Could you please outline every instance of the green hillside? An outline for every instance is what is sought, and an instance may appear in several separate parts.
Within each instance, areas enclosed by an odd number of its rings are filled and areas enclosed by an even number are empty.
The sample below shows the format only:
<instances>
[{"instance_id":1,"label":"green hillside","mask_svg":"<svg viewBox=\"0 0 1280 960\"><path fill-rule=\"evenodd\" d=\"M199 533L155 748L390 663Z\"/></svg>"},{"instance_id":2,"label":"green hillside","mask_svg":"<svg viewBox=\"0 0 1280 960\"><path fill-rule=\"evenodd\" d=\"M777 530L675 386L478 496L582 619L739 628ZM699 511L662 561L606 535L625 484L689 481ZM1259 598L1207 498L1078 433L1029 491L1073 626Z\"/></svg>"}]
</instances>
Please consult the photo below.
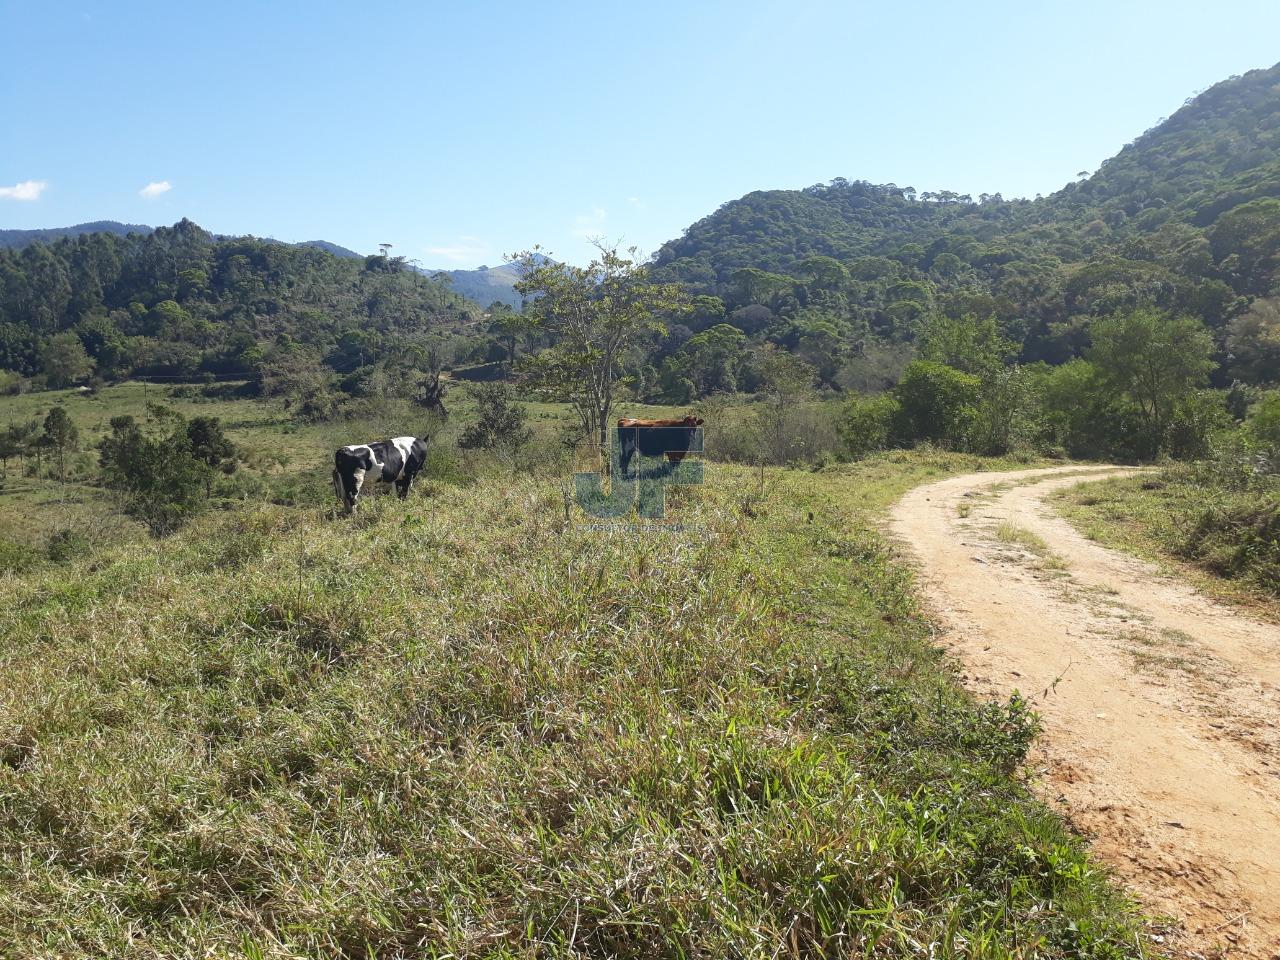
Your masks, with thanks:
<instances>
[{"instance_id":1,"label":"green hillside","mask_svg":"<svg viewBox=\"0 0 1280 960\"><path fill-rule=\"evenodd\" d=\"M467 270L427 270L426 274L438 280L446 280L456 293L486 307L497 301L518 309L522 299L512 286L518 279L517 268L512 264L503 264L495 267L484 266Z\"/></svg>"},{"instance_id":2,"label":"green hillside","mask_svg":"<svg viewBox=\"0 0 1280 960\"><path fill-rule=\"evenodd\" d=\"M730 311L755 305L767 309L730 323L750 334L765 328L776 341L784 343L799 317L814 325L814 300L845 350L859 355L868 337L910 343L930 313L996 315L1025 358L1061 362L1082 352L1090 318L1142 303L1201 318L1225 342L1227 322L1244 312L1252 299L1274 293L1280 232L1280 65L1221 82L1104 162L1098 172L1046 198L1006 200L999 195L919 194L909 188L838 179L801 190L760 191L726 204L662 247L654 259L655 275L722 298Z\"/></svg>"}]
</instances>

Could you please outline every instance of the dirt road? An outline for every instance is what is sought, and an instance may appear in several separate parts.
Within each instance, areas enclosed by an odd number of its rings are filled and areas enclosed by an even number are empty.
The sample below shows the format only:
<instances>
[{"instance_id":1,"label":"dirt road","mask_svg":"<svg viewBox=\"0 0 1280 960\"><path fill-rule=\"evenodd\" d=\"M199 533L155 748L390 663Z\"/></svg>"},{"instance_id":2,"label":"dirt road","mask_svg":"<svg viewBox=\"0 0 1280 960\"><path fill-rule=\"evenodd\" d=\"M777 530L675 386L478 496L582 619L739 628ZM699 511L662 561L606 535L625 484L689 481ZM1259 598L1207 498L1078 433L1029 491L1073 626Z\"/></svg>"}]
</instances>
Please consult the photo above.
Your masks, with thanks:
<instances>
[{"instance_id":1,"label":"dirt road","mask_svg":"<svg viewBox=\"0 0 1280 960\"><path fill-rule=\"evenodd\" d=\"M1105 468L1070 468L967 475L916 488L892 512L891 529L918 562L923 586L945 631L945 644L962 664L965 682L981 694L1006 696L1016 689L1033 701L1044 722L1044 736L1034 763L1041 795L1063 812L1149 913L1172 918L1163 947L1176 955L1195 956L1226 948L1230 957L1280 958L1280 629L1205 598L1182 581L1084 538L1042 501L1052 491L1109 473Z\"/></svg>"}]
</instances>

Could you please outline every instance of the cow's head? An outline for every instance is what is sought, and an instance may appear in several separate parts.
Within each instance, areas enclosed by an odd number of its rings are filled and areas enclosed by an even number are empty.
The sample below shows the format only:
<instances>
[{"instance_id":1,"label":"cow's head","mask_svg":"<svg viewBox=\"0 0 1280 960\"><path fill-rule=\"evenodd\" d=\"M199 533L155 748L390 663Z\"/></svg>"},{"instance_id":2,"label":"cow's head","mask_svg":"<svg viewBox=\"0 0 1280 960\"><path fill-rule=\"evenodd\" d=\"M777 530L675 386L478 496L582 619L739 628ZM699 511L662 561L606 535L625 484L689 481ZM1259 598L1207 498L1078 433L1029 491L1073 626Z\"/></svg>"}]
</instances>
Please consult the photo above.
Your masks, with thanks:
<instances>
[{"instance_id":1,"label":"cow's head","mask_svg":"<svg viewBox=\"0 0 1280 960\"><path fill-rule=\"evenodd\" d=\"M343 502L345 513L350 514L355 510L365 474L375 466L373 454L368 447L340 448L335 455L335 466L333 477L336 495Z\"/></svg>"}]
</instances>

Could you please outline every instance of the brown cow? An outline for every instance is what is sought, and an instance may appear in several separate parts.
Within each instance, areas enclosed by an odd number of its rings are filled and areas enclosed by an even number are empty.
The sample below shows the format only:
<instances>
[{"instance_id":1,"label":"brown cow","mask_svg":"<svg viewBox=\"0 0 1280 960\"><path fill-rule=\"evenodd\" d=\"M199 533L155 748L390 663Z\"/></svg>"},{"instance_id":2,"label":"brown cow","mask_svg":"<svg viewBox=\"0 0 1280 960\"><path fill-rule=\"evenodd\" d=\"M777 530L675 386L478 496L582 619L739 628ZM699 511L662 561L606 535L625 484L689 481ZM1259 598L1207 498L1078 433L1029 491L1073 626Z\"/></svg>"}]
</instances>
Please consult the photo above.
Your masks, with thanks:
<instances>
[{"instance_id":1,"label":"brown cow","mask_svg":"<svg viewBox=\"0 0 1280 960\"><path fill-rule=\"evenodd\" d=\"M684 460L687 453L702 453L702 437L698 428L705 422L702 418L692 415L681 418L664 419L621 418L618 422L619 464L622 475L627 475L633 458L638 454L648 457L664 457L668 463L678 463Z\"/></svg>"}]
</instances>

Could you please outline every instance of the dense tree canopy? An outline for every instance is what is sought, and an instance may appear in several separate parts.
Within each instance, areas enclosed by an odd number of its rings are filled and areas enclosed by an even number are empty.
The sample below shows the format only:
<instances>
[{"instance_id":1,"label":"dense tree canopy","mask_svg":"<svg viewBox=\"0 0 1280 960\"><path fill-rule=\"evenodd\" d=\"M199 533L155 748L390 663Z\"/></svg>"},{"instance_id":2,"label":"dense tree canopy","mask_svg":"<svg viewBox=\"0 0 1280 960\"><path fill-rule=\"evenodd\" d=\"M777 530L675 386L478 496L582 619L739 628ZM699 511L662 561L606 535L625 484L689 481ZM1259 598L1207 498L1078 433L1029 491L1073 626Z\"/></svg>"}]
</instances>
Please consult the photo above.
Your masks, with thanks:
<instances>
[{"instance_id":1,"label":"dense tree canopy","mask_svg":"<svg viewBox=\"0 0 1280 960\"><path fill-rule=\"evenodd\" d=\"M401 259L382 255L366 259L344 258L310 245L294 246L251 238L218 239L187 220L146 234L91 233L0 251L0 366L28 376L41 376L49 386L66 386L97 374L108 379L134 375L195 378L201 375L257 377L273 357L304 351L346 375L382 363L411 361L434 344L453 347L463 362L472 348L464 326L480 317L480 309L440 284L415 273Z\"/></svg>"}]
</instances>

